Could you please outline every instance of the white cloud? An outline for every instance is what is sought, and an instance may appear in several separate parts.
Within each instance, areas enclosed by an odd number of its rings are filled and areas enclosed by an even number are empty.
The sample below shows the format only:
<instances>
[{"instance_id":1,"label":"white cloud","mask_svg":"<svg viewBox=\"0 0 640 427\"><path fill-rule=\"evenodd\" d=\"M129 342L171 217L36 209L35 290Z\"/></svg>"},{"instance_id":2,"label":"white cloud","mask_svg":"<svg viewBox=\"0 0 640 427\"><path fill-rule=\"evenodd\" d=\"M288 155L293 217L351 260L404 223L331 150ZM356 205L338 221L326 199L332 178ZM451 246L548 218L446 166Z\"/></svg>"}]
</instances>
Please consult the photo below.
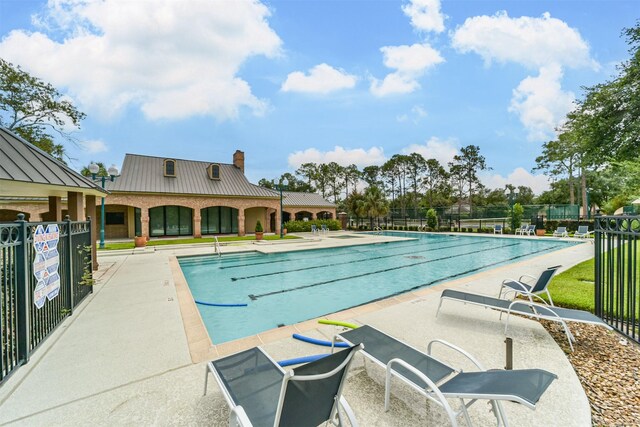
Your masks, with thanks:
<instances>
[{"instance_id":1,"label":"white cloud","mask_svg":"<svg viewBox=\"0 0 640 427\"><path fill-rule=\"evenodd\" d=\"M354 164L360 168L372 165L382 165L386 160L382 147L373 147L367 150L363 148L351 149L346 149L340 146L335 146L332 151L322 152L315 148L311 148L289 154L288 159L289 166L295 169L299 168L303 163L311 162L316 163L324 163L335 162L343 166Z\"/></svg>"},{"instance_id":2,"label":"white cloud","mask_svg":"<svg viewBox=\"0 0 640 427\"><path fill-rule=\"evenodd\" d=\"M533 175L521 167L514 169L506 178L499 174L488 174L490 173L481 174L480 179L484 185L491 189L504 188L506 184L511 184L515 186L528 186L533 190L535 194L539 194L551 188L549 178L542 174L538 175Z\"/></svg>"},{"instance_id":3,"label":"white cloud","mask_svg":"<svg viewBox=\"0 0 640 427\"><path fill-rule=\"evenodd\" d=\"M85 141L82 141L80 144L87 152L92 154L95 153L107 152L108 151L108 147L107 146L103 141L99 140L89 140Z\"/></svg>"},{"instance_id":4,"label":"white cloud","mask_svg":"<svg viewBox=\"0 0 640 427\"><path fill-rule=\"evenodd\" d=\"M537 68L551 64L556 64L574 68L589 67L596 69L600 66L590 57L588 44L582 38L578 31L568 26L564 21L551 17L549 13L545 13L539 18L529 17L511 18L503 11L491 16L479 16L467 18L465 22L454 31L452 38L452 44L454 48L463 53L474 52L481 56L488 66L495 60L499 62L514 62L530 68Z\"/></svg>"},{"instance_id":5,"label":"white cloud","mask_svg":"<svg viewBox=\"0 0 640 427\"><path fill-rule=\"evenodd\" d=\"M459 142L455 138L441 139L436 137L432 137L424 143L426 144L412 144L406 147L401 150L402 154L407 154L416 153L421 154L426 160L434 158L437 160L446 168L448 162L452 161L454 156L458 153Z\"/></svg>"},{"instance_id":6,"label":"white cloud","mask_svg":"<svg viewBox=\"0 0 640 427\"><path fill-rule=\"evenodd\" d=\"M555 130L572 108L575 97L573 93L562 90L560 82L562 75L562 71L558 65L547 67L541 67L539 76L525 78L514 91L509 111L517 114L528 132L528 140L533 141L542 141L551 139L555 137Z\"/></svg>"},{"instance_id":7,"label":"white cloud","mask_svg":"<svg viewBox=\"0 0 640 427\"><path fill-rule=\"evenodd\" d=\"M290 73L280 89L285 92L294 92L317 93L325 94L331 92L343 89L353 88L357 81L357 77L349 74L340 69L336 69L325 63L314 66L306 76L303 72L298 71Z\"/></svg>"},{"instance_id":8,"label":"white cloud","mask_svg":"<svg viewBox=\"0 0 640 427\"><path fill-rule=\"evenodd\" d=\"M384 65L397 71L387 75L382 81L371 77L371 84L370 89L373 94L380 97L395 94L411 93L420 87L417 79L423 75L427 70L444 61L444 59L437 50L432 47L427 43L419 44L418 43L410 46L406 45L396 46L387 46L380 48L383 55L383 61Z\"/></svg>"},{"instance_id":9,"label":"white cloud","mask_svg":"<svg viewBox=\"0 0 640 427\"><path fill-rule=\"evenodd\" d=\"M66 87L83 110L105 115L116 114L129 105L139 106L149 119L180 118L198 115L212 116L218 119L235 118L243 107L259 114L265 110L266 103L252 94L249 84L237 76L238 70L248 58L258 55L273 57L280 54L281 41L267 22L270 12L266 6L255 0L238 0L231 2L206 1L178 2L171 0L136 1L114 0L49 0L45 13L33 21L40 24L41 32L13 31L0 42L0 56L22 67L58 87Z\"/></svg>"},{"instance_id":10,"label":"white cloud","mask_svg":"<svg viewBox=\"0 0 640 427\"><path fill-rule=\"evenodd\" d=\"M403 12L411 19L411 25L417 30L426 32L431 31L439 33L445 30L444 21L445 17L441 12L441 7L440 0L410 0L410 2L402 7Z\"/></svg>"},{"instance_id":11,"label":"white cloud","mask_svg":"<svg viewBox=\"0 0 640 427\"><path fill-rule=\"evenodd\" d=\"M565 116L572 108L575 97L573 93L561 90L563 67L580 68L589 67L596 70L601 66L590 55L589 46L577 30L570 27L563 21L552 17L547 12L538 18L530 17L511 18L504 12L499 12L493 16L478 16L469 18L452 34L452 46L462 53L474 52L481 56L488 67L494 61L505 63L510 62L516 63L531 69L537 69L540 74L536 77L528 76L514 89L509 111L518 115L527 132L527 138L531 141L542 141L555 137L554 131L562 122Z\"/></svg>"},{"instance_id":12,"label":"white cloud","mask_svg":"<svg viewBox=\"0 0 640 427\"><path fill-rule=\"evenodd\" d=\"M402 114L397 116L397 122L406 122L410 120L416 125L420 120L428 115L427 111L420 105L416 105L412 107L412 108L409 114Z\"/></svg>"}]
</instances>

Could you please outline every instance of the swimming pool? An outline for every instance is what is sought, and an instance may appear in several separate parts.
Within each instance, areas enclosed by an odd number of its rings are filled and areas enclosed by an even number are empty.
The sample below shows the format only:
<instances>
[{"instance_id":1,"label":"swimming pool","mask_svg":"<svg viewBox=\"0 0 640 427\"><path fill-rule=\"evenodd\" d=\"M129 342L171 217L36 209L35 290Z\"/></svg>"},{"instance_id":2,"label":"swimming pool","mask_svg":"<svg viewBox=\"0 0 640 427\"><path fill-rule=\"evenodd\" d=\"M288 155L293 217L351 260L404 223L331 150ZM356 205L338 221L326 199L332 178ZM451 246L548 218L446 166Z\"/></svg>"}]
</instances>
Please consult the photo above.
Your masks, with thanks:
<instances>
[{"instance_id":1,"label":"swimming pool","mask_svg":"<svg viewBox=\"0 0 640 427\"><path fill-rule=\"evenodd\" d=\"M198 301L228 304L247 304L247 307L217 307L197 305L213 343L217 344L262 332L279 326L292 324L402 293L478 272L483 270L562 248L574 243L556 240L518 238L514 239L436 234L384 232L384 234L416 238L411 240L375 244L268 254L254 252L221 256L204 256L179 258L179 262L194 299Z\"/></svg>"}]
</instances>

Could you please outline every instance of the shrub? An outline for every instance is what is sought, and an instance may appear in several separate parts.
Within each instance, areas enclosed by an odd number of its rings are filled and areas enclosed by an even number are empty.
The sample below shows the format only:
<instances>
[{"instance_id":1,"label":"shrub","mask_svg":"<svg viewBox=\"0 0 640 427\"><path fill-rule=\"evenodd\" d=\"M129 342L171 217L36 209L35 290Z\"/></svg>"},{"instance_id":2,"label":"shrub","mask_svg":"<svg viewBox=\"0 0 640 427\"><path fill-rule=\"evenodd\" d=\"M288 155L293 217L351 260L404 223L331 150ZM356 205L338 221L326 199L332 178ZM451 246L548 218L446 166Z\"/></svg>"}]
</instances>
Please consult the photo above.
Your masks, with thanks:
<instances>
[{"instance_id":1,"label":"shrub","mask_svg":"<svg viewBox=\"0 0 640 427\"><path fill-rule=\"evenodd\" d=\"M436 211L433 209L429 209L426 214L426 216L427 226L432 229L436 229L438 224Z\"/></svg>"},{"instance_id":2,"label":"shrub","mask_svg":"<svg viewBox=\"0 0 640 427\"><path fill-rule=\"evenodd\" d=\"M317 228L321 228L321 225L326 225L329 229L333 231L341 229L341 225L340 221L336 220L313 220L309 221L288 221L284 224L284 228L287 228L288 233L295 232L311 232L311 225L316 225ZM359 227L362 229L362 226Z\"/></svg>"},{"instance_id":3,"label":"shrub","mask_svg":"<svg viewBox=\"0 0 640 427\"><path fill-rule=\"evenodd\" d=\"M263 227L259 219L256 223L255 228L255 232L264 232Z\"/></svg>"}]
</instances>

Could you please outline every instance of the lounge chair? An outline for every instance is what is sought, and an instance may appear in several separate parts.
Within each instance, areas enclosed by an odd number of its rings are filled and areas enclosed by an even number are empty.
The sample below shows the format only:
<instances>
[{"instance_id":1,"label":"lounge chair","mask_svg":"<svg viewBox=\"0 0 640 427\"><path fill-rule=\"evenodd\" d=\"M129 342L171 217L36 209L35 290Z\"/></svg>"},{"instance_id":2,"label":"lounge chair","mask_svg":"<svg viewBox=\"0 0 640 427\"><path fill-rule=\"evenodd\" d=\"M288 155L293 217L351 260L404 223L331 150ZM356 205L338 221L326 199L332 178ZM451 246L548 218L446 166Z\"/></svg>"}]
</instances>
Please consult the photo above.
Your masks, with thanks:
<instances>
[{"instance_id":1,"label":"lounge chair","mask_svg":"<svg viewBox=\"0 0 640 427\"><path fill-rule=\"evenodd\" d=\"M518 300L513 301L496 298L484 295L476 294L450 289L445 289L442 294L436 317L437 317L444 299L482 306L486 308L490 308L507 313L507 318L505 328L505 334L507 333L509 324L509 318L512 313L536 318L558 322L562 325L572 351L575 338L571 333L566 322L573 322L591 324L602 326L610 330L613 329L601 319L588 311L563 308L534 303L530 301Z\"/></svg>"},{"instance_id":2,"label":"lounge chair","mask_svg":"<svg viewBox=\"0 0 640 427\"><path fill-rule=\"evenodd\" d=\"M467 425L472 425L467 408L480 399L490 401L499 425L508 425L504 411L499 401L504 400L520 403L532 409L551 383L558 376L540 369L506 370L495 370L485 371L475 358L463 350L442 340L431 341L427 347L427 353L418 350L370 326L367 325L338 334L335 338L348 343L360 342L365 345L362 354L386 370L385 393L385 412L389 406L391 376L396 376L424 396L442 407L447 414L452 425L458 426L457 418L463 414ZM459 352L470 360L481 371L477 372L463 372L445 364L431 356L431 346L436 343L441 344ZM462 408L456 413L448 403L447 398L460 399Z\"/></svg>"},{"instance_id":3,"label":"lounge chair","mask_svg":"<svg viewBox=\"0 0 640 427\"><path fill-rule=\"evenodd\" d=\"M553 236L554 237L569 237L566 227L559 227L554 231Z\"/></svg>"},{"instance_id":4,"label":"lounge chair","mask_svg":"<svg viewBox=\"0 0 640 427\"><path fill-rule=\"evenodd\" d=\"M502 234L503 230L503 229L502 225L500 225L496 224L495 226L494 224L494 234Z\"/></svg>"},{"instance_id":5,"label":"lounge chair","mask_svg":"<svg viewBox=\"0 0 640 427\"><path fill-rule=\"evenodd\" d=\"M580 238L586 238L590 237L593 233L593 231L589 231L588 226L578 226L578 230L575 232L573 237Z\"/></svg>"},{"instance_id":6,"label":"lounge chair","mask_svg":"<svg viewBox=\"0 0 640 427\"><path fill-rule=\"evenodd\" d=\"M318 233L318 229L316 225L314 224L311 225L311 230L312 234L314 234Z\"/></svg>"},{"instance_id":7,"label":"lounge chair","mask_svg":"<svg viewBox=\"0 0 640 427\"><path fill-rule=\"evenodd\" d=\"M252 426L316 426L329 420L338 425L344 425L342 411L346 414L352 426L356 426L357 422L348 404L341 394L346 375L354 354L364 346L360 344L307 364L287 372L283 369L259 347L243 351L208 363L206 368L204 392L206 396L209 373L213 374L230 408L229 425Z\"/></svg>"},{"instance_id":8,"label":"lounge chair","mask_svg":"<svg viewBox=\"0 0 640 427\"><path fill-rule=\"evenodd\" d=\"M535 233L536 225L528 225L526 229L523 234L531 235L535 235Z\"/></svg>"},{"instance_id":9,"label":"lounge chair","mask_svg":"<svg viewBox=\"0 0 640 427\"><path fill-rule=\"evenodd\" d=\"M515 235L519 235L517 234L523 235L528 232L527 231L528 226L526 225L521 225L520 227L515 230Z\"/></svg>"},{"instance_id":10,"label":"lounge chair","mask_svg":"<svg viewBox=\"0 0 640 427\"><path fill-rule=\"evenodd\" d=\"M321 232L325 234L328 233L329 229L328 228L325 224L322 224L321 227Z\"/></svg>"},{"instance_id":11,"label":"lounge chair","mask_svg":"<svg viewBox=\"0 0 640 427\"><path fill-rule=\"evenodd\" d=\"M522 275L518 280L512 279L506 279L502 282L498 298L503 297L503 290L505 295L510 292L514 292L514 297L518 295L527 296L532 303L534 297L539 299L546 304L546 302L538 295L545 292L551 305L554 305L548 289L552 277L561 266L556 266L550 267L543 271L538 278L528 275ZM532 280L530 279L536 280L534 284L527 283L524 279ZM505 292L505 288L508 288Z\"/></svg>"}]
</instances>

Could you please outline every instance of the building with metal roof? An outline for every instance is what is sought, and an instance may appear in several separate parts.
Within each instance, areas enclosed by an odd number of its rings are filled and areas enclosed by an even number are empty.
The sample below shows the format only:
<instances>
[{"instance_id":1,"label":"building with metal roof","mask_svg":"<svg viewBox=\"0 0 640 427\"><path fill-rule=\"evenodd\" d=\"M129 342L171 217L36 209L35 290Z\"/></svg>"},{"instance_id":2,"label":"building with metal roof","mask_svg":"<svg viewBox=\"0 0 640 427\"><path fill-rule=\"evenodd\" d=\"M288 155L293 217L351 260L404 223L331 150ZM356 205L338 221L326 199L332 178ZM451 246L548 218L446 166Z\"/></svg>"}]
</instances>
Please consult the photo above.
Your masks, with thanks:
<instances>
[{"instance_id":1,"label":"building with metal roof","mask_svg":"<svg viewBox=\"0 0 640 427\"><path fill-rule=\"evenodd\" d=\"M136 235L152 237L179 236L195 236L223 234L239 234L252 233L259 219L266 232L278 232L280 228L280 192L258 186L249 182L244 173L244 152L236 150L230 163L204 161L130 154L126 154L121 173L114 182L106 182L106 188L110 193L106 200L106 233L108 238L132 237ZM283 218L285 222L290 218L336 218L335 205L316 194L283 192Z\"/></svg>"}]
</instances>

